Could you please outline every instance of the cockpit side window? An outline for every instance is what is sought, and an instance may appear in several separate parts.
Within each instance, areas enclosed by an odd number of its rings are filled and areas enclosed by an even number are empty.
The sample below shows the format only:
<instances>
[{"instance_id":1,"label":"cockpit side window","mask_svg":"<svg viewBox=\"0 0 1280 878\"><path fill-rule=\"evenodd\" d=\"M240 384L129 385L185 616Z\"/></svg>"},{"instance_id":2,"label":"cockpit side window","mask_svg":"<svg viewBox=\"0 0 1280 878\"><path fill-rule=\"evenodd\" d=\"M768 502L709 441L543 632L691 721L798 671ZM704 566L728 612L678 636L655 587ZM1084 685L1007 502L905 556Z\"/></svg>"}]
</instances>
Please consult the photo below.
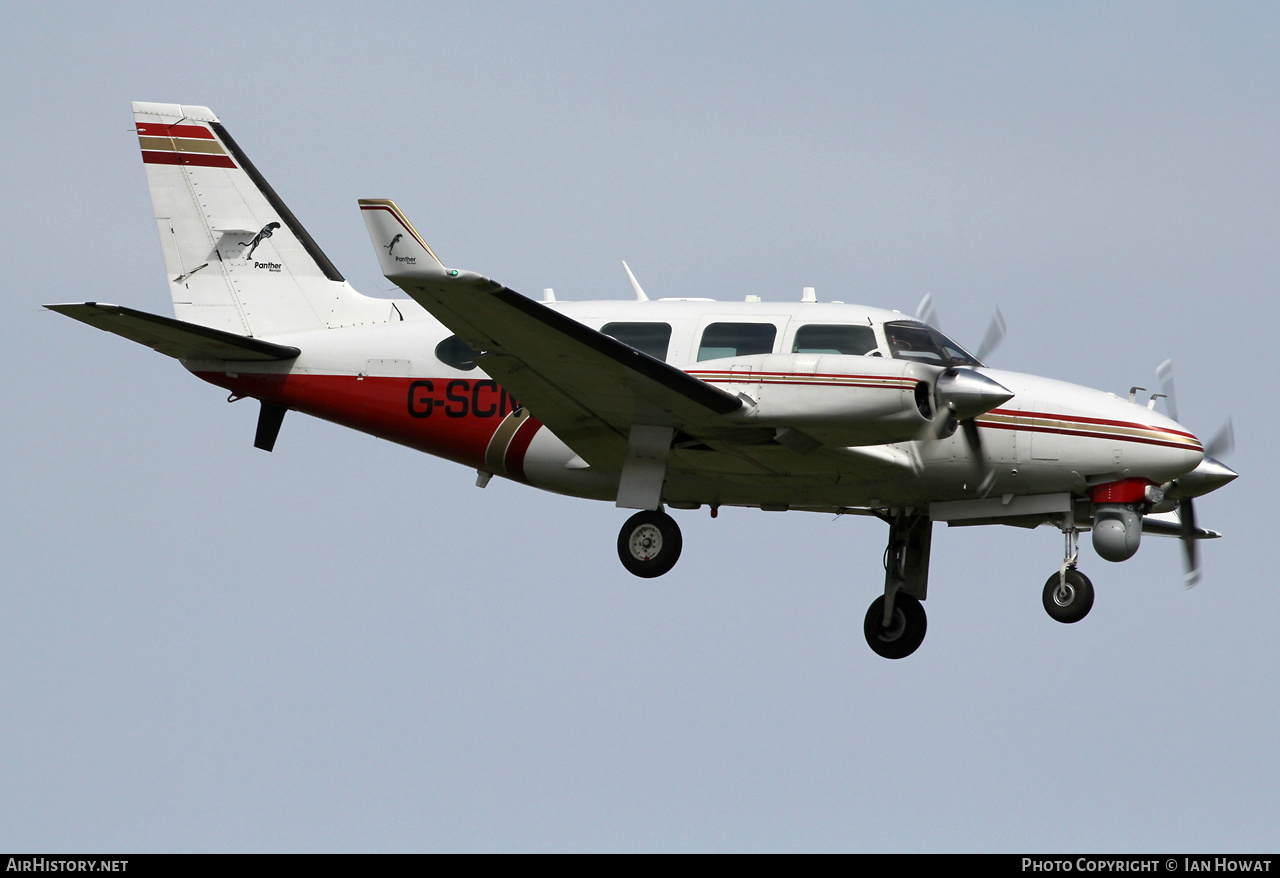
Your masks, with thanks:
<instances>
[{"instance_id":1,"label":"cockpit side window","mask_svg":"<svg viewBox=\"0 0 1280 878\"><path fill-rule=\"evenodd\" d=\"M632 323L616 322L607 324L601 329L602 333L618 340L658 360L665 361L667 357L672 330L671 325L666 323Z\"/></svg>"},{"instance_id":2,"label":"cockpit side window","mask_svg":"<svg viewBox=\"0 0 1280 878\"><path fill-rule=\"evenodd\" d=\"M776 325L769 323L726 323L709 324L703 332L698 353L698 361L728 357L735 357L772 353L777 331Z\"/></svg>"},{"instance_id":3,"label":"cockpit side window","mask_svg":"<svg viewBox=\"0 0 1280 878\"><path fill-rule=\"evenodd\" d=\"M937 330L925 324L910 322L884 323L885 334L892 356L899 359L908 359L945 367L958 365L981 366L979 361L953 341Z\"/></svg>"},{"instance_id":4,"label":"cockpit side window","mask_svg":"<svg viewBox=\"0 0 1280 878\"><path fill-rule=\"evenodd\" d=\"M866 355L877 350L877 344L873 329L866 325L839 325L807 324L797 330L793 344L792 353L821 354Z\"/></svg>"}]
</instances>

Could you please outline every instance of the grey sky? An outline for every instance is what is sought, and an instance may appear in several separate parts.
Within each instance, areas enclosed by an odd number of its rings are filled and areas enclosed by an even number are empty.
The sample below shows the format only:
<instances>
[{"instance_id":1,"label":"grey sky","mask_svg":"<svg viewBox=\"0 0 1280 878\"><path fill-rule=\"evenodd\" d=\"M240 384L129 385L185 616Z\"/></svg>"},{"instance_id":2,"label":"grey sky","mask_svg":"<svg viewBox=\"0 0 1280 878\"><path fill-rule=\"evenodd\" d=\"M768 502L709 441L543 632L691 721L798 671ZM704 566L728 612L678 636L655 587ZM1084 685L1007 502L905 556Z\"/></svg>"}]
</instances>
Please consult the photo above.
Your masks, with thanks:
<instances>
[{"instance_id":1,"label":"grey sky","mask_svg":"<svg viewBox=\"0 0 1280 878\"><path fill-rule=\"evenodd\" d=\"M0 352L8 376L0 538L0 848L11 850L1275 850L1280 791L1275 729L1280 604L1265 554L1277 477L1268 439L1276 430L1280 8L1272 4L414 4L264 4L211 8L132 3L15 5L0 35L5 263L10 314ZM1056 530L936 529L926 642L911 659L887 663L867 650L859 626L883 579L884 526L871 520L736 510L680 514L685 553L674 573L651 583L626 575L613 552L620 511L495 481L479 492L471 471L293 413L272 455L251 448L256 409L200 382L164 357L37 308L43 302L97 300L171 313L128 105L130 99L210 105L344 274L363 292L387 295L354 200L395 197L446 262L486 273L531 296L550 285L563 300L629 296L623 258L650 294L793 299L809 284L821 297L909 310L932 291L945 330L974 345L998 303L1011 331L995 364L1122 392L1174 356L1182 421L1205 436L1235 417L1237 483L1197 504L1201 522L1228 535L1202 547L1206 581L1185 592L1177 543L1151 539L1124 565L1081 555L1099 595L1087 621L1063 627L1042 612L1039 589L1061 558Z\"/></svg>"}]
</instances>

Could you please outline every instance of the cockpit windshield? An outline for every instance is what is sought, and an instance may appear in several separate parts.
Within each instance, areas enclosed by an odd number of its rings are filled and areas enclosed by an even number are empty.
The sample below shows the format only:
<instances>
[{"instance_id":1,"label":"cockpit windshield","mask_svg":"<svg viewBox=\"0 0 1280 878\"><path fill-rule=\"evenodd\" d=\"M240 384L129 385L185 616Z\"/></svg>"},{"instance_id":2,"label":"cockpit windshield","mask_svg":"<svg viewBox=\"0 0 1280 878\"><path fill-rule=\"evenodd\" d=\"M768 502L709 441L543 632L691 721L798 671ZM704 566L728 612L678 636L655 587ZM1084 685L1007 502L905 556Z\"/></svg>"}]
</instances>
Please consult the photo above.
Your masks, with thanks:
<instances>
[{"instance_id":1,"label":"cockpit windshield","mask_svg":"<svg viewBox=\"0 0 1280 878\"><path fill-rule=\"evenodd\" d=\"M905 321L884 324L884 331L892 356L899 359L908 359L944 367L955 366L982 366L978 360L942 333L926 324Z\"/></svg>"}]
</instances>

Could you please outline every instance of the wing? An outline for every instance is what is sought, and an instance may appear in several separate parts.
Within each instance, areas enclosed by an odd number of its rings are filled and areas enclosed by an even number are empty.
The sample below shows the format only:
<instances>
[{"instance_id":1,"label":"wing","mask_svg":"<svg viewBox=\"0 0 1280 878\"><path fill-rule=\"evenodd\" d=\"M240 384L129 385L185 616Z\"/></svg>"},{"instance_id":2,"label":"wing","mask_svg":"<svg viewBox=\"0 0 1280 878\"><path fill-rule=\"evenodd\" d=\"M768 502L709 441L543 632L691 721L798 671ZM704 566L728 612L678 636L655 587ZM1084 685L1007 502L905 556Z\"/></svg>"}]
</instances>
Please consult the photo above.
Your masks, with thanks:
<instances>
[{"instance_id":1,"label":"wing","mask_svg":"<svg viewBox=\"0 0 1280 878\"><path fill-rule=\"evenodd\" d=\"M743 400L479 275L445 268L393 202L382 200L359 201L385 275L476 350L482 352L477 362L588 463L605 470L620 471L637 425L703 432L732 429L724 417L743 408Z\"/></svg>"}]
</instances>

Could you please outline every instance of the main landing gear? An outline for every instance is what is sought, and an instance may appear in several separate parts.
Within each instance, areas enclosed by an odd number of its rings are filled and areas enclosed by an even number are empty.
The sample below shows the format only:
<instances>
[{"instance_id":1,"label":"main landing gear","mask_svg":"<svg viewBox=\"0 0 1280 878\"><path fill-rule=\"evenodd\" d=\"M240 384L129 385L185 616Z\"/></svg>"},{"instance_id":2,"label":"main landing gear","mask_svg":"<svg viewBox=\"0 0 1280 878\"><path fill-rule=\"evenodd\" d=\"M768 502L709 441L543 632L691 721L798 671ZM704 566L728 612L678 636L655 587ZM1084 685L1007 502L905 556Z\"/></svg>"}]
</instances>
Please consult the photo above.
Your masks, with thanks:
<instances>
[{"instance_id":1,"label":"main landing gear","mask_svg":"<svg viewBox=\"0 0 1280 878\"><path fill-rule=\"evenodd\" d=\"M872 602L864 619L864 635L872 651L885 658L902 659L914 653L922 643L927 630L927 618L922 602L926 598L932 523L928 515L897 509L880 516L891 526L885 554L885 593ZM624 567L637 577L654 578L669 572L679 559L682 547L681 531L673 518L662 510L644 510L633 515L622 527L617 540L618 555ZM1092 606L1095 592L1089 578L1077 569L1079 532L1070 511L1059 525L1065 536L1064 560L1060 569L1048 578L1043 591L1043 605L1050 616L1061 623L1073 623L1085 618Z\"/></svg>"},{"instance_id":2,"label":"main landing gear","mask_svg":"<svg viewBox=\"0 0 1280 878\"><path fill-rule=\"evenodd\" d=\"M885 556L885 593L871 604L864 621L864 632L868 645L880 656L891 659L901 659L911 654L922 644L927 628L927 618L921 602L926 596L932 521L925 515L897 511L889 518L890 534Z\"/></svg>"},{"instance_id":3,"label":"main landing gear","mask_svg":"<svg viewBox=\"0 0 1280 878\"><path fill-rule=\"evenodd\" d=\"M682 549L682 539L680 530L674 519L663 511L644 510L630 517L620 531L617 544L619 558L626 569L636 576L647 578L658 577L670 571L678 560Z\"/></svg>"},{"instance_id":4,"label":"main landing gear","mask_svg":"<svg viewBox=\"0 0 1280 878\"><path fill-rule=\"evenodd\" d=\"M1065 516L1061 526L1065 539L1064 561L1059 571L1050 576L1045 585L1042 596L1043 604L1047 613L1055 620L1064 623L1078 622L1088 614L1094 602L1094 591L1091 581L1077 569L1079 531L1074 525L1074 517L1070 512Z\"/></svg>"}]
</instances>

